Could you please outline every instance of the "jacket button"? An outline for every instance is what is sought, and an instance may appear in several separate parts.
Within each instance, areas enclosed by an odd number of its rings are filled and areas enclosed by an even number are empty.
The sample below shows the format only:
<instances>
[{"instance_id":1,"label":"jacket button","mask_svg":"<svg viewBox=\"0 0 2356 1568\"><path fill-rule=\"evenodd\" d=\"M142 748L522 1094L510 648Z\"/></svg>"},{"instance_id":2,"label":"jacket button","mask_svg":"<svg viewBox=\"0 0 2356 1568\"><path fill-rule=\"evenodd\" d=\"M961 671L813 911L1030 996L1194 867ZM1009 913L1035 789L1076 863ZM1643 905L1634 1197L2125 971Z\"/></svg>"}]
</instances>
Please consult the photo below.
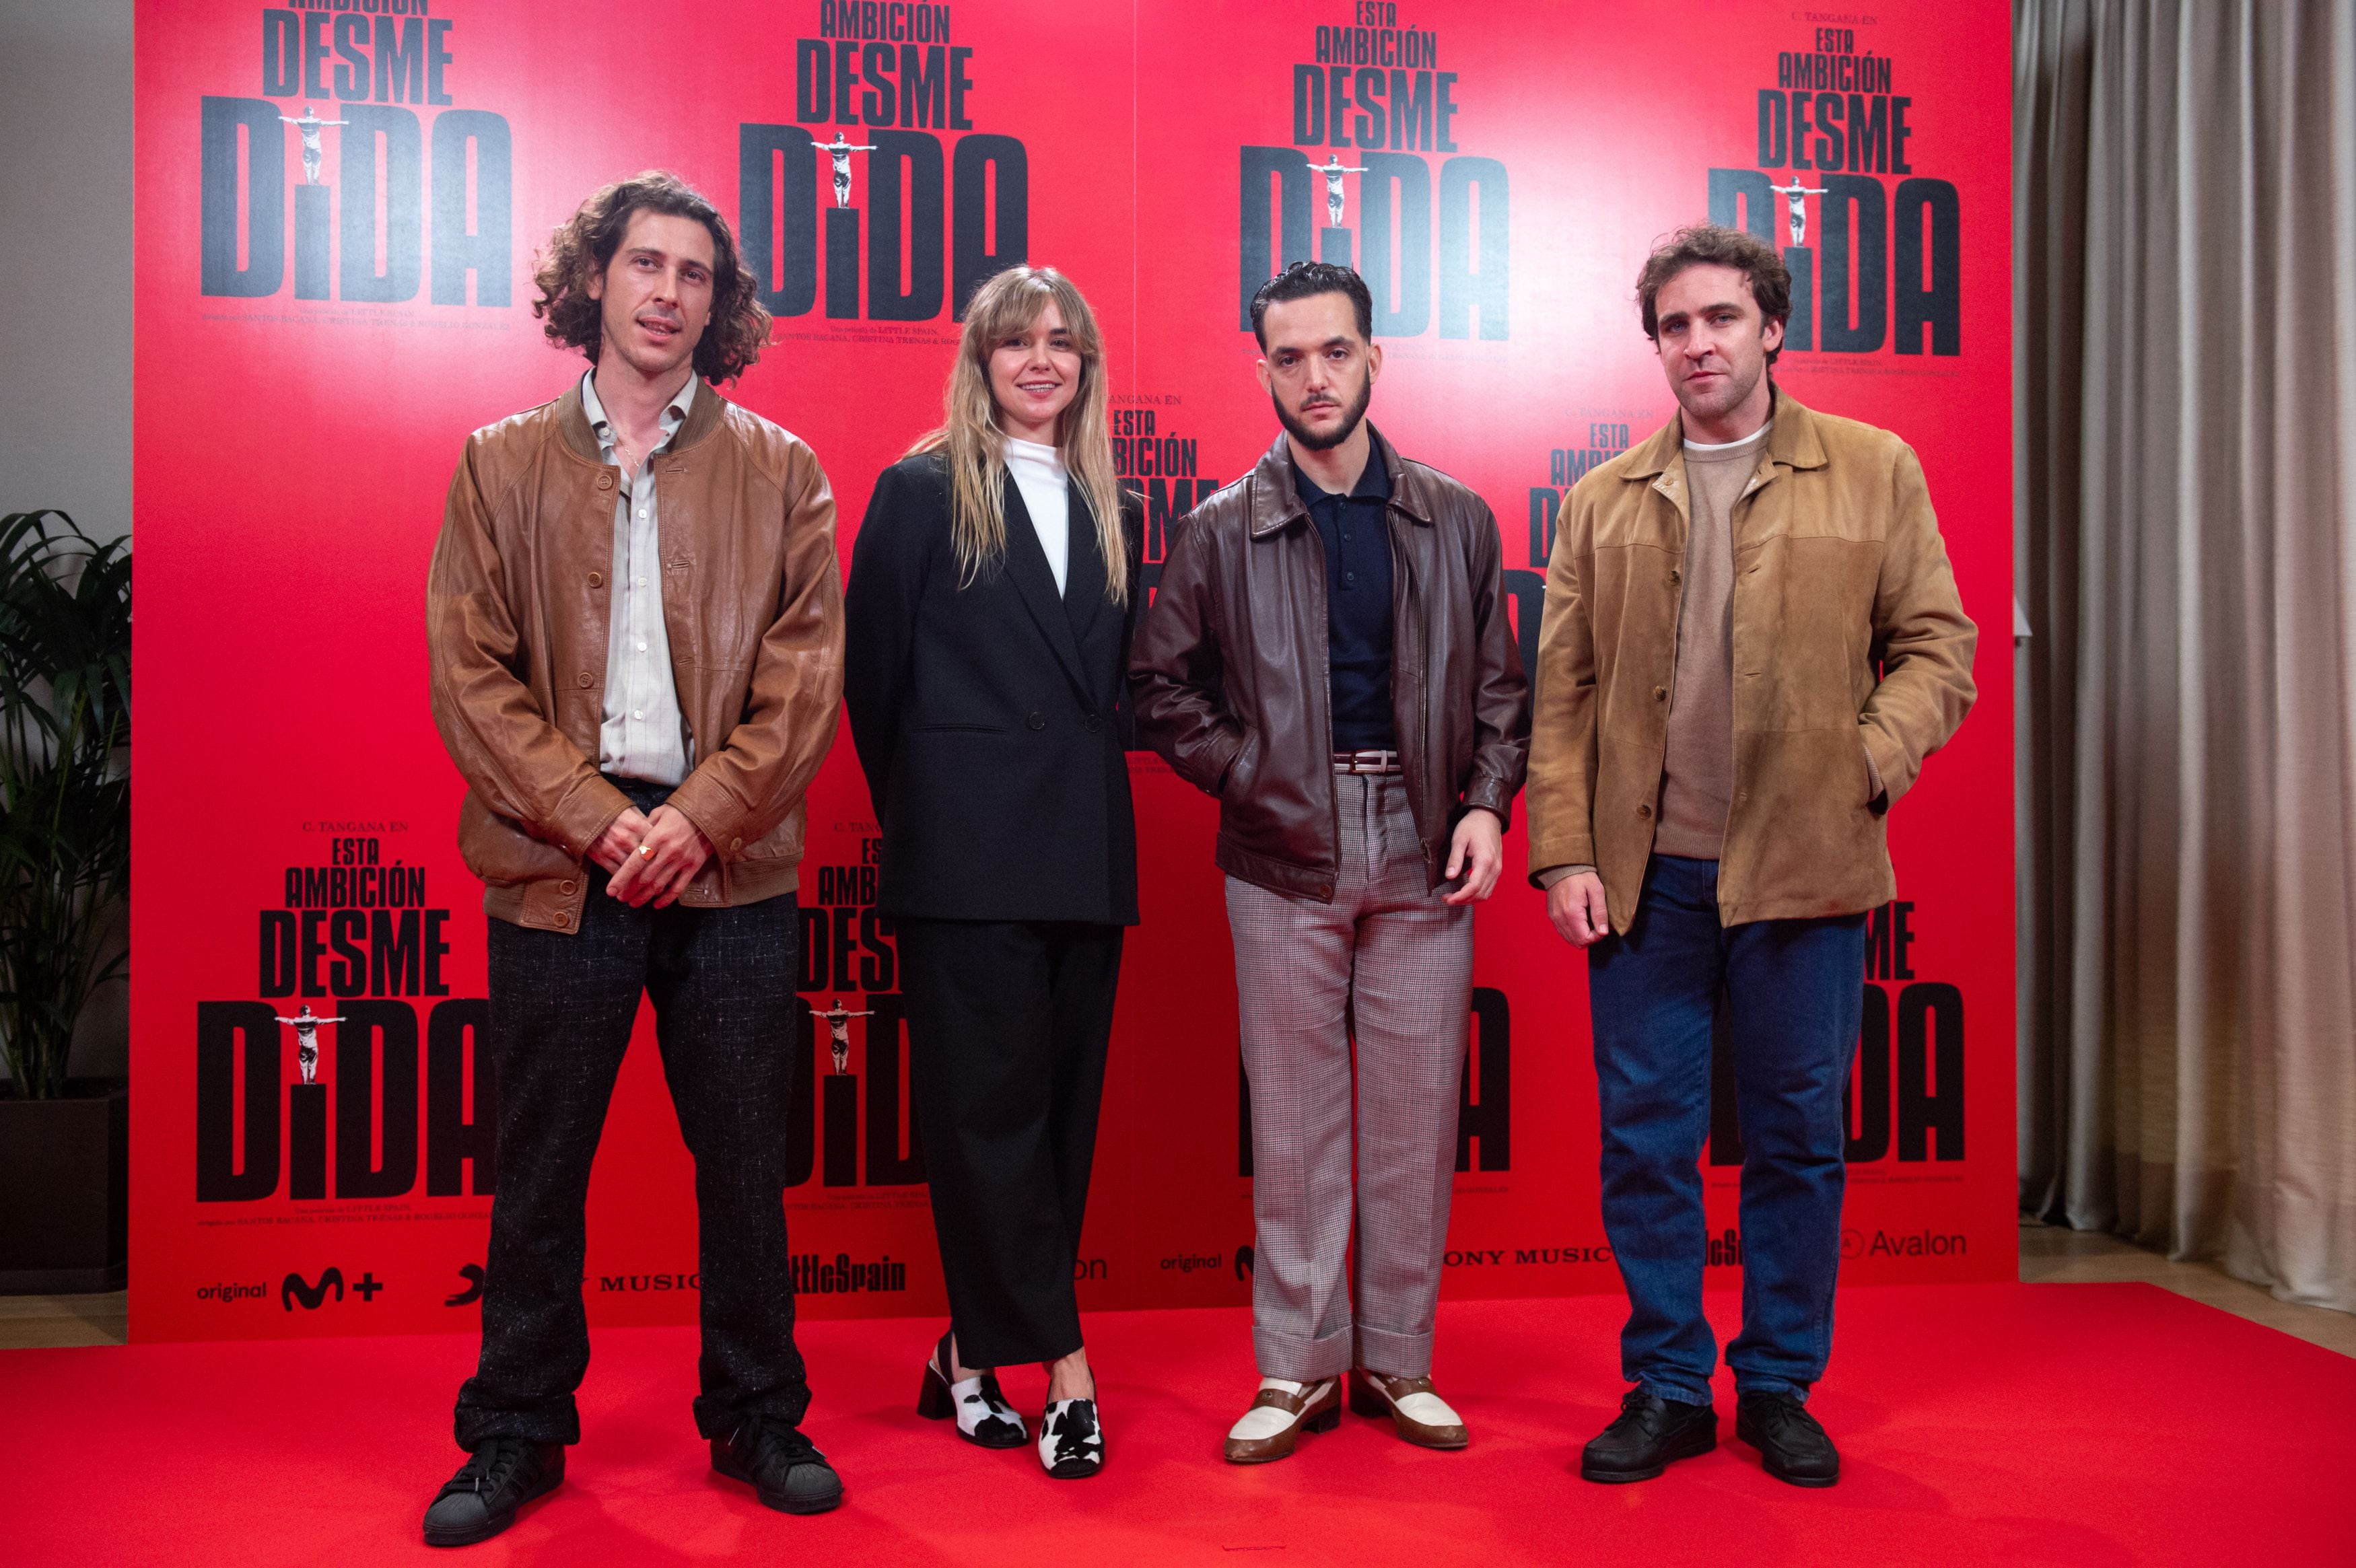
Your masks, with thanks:
<instances>
[{"instance_id":1,"label":"jacket button","mask_svg":"<svg viewBox=\"0 0 2356 1568\"><path fill-rule=\"evenodd\" d=\"M614 475L609 472L600 474L597 479L597 487L601 490L609 490L613 488L616 481Z\"/></svg>"},{"instance_id":2,"label":"jacket button","mask_svg":"<svg viewBox=\"0 0 2356 1568\"><path fill-rule=\"evenodd\" d=\"M1646 803L1637 805L1637 814L1640 817L1648 818L1653 815L1653 808L1650 804Z\"/></svg>"},{"instance_id":3,"label":"jacket button","mask_svg":"<svg viewBox=\"0 0 2356 1568\"><path fill-rule=\"evenodd\" d=\"M567 880L560 882L559 889L562 893L569 895L576 891L576 884L574 880Z\"/></svg>"},{"instance_id":4,"label":"jacket button","mask_svg":"<svg viewBox=\"0 0 2356 1568\"><path fill-rule=\"evenodd\" d=\"M1665 700L1669 693L1665 686L1657 686L1653 689L1653 694L1656 701Z\"/></svg>"},{"instance_id":5,"label":"jacket button","mask_svg":"<svg viewBox=\"0 0 2356 1568\"><path fill-rule=\"evenodd\" d=\"M1672 585L1677 584L1681 580L1681 571L1673 568L1669 572L1667 581Z\"/></svg>"},{"instance_id":6,"label":"jacket button","mask_svg":"<svg viewBox=\"0 0 2356 1568\"><path fill-rule=\"evenodd\" d=\"M594 589L602 586L604 579L601 572L592 571L588 575L587 580L588 585Z\"/></svg>"},{"instance_id":7,"label":"jacket button","mask_svg":"<svg viewBox=\"0 0 2356 1568\"><path fill-rule=\"evenodd\" d=\"M741 837L731 837L730 848L732 852L742 850L744 841Z\"/></svg>"},{"instance_id":8,"label":"jacket button","mask_svg":"<svg viewBox=\"0 0 2356 1568\"><path fill-rule=\"evenodd\" d=\"M1033 731L1044 731L1047 721L1044 713L1034 710L1028 715L1026 721L1029 728Z\"/></svg>"},{"instance_id":9,"label":"jacket button","mask_svg":"<svg viewBox=\"0 0 2356 1568\"><path fill-rule=\"evenodd\" d=\"M554 924L560 928L567 926L572 923L572 917L569 912L560 912L554 916Z\"/></svg>"},{"instance_id":10,"label":"jacket button","mask_svg":"<svg viewBox=\"0 0 2356 1568\"><path fill-rule=\"evenodd\" d=\"M1099 718L1093 713L1085 717L1083 720L1083 728L1087 732L1093 733L1100 732L1102 727L1102 723Z\"/></svg>"},{"instance_id":11,"label":"jacket button","mask_svg":"<svg viewBox=\"0 0 2356 1568\"><path fill-rule=\"evenodd\" d=\"M577 685L584 689L591 688L594 682L592 673L584 670L580 673L577 677Z\"/></svg>"}]
</instances>

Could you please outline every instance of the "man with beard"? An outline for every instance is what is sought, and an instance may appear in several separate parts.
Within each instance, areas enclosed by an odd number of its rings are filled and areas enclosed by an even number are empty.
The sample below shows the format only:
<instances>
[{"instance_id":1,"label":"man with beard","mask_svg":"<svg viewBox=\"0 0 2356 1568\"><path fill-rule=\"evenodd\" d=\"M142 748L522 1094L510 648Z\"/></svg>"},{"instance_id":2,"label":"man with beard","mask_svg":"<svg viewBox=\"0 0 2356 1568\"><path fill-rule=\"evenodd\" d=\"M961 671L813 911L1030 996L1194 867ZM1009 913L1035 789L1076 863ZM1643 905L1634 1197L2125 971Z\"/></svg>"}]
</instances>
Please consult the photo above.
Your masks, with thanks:
<instances>
[{"instance_id":1,"label":"man with beard","mask_svg":"<svg viewBox=\"0 0 2356 1568\"><path fill-rule=\"evenodd\" d=\"M1463 1448L1465 1424L1432 1387L1432 1340L1456 1147L1456 1112L1468 1025L1475 904L1496 884L1502 829L1526 766L1528 695L1505 610L1498 533L1489 507L1457 480L1401 456L1364 419L1381 365L1366 284L1348 268L1304 261L1262 285L1251 304L1260 380L1285 431L1249 475L1206 500L1178 529L1131 661L1138 731L1181 775L1222 802L1215 859L1226 874L1253 1127L1257 1396L1226 1440L1228 1461L1257 1464L1290 1456L1301 1434L1336 1424L1346 1379L1353 1410L1392 1421L1401 1438L1430 1448Z\"/></svg>"},{"instance_id":2,"label":"man with beard","mask_svg":"<svg viewBox=\"0 0 2356 1568\"><path fill-rule=\"evenodd\" d=\"M1707 1238L1698 1156L1709 1125L1713 1035L1721 1019L1730 1043L1741 1140L1742 1329L1725 1355L1734 1373L1738 1435L1759 1449L1767 1473L1798 1487L1835 1485L1839 1454L1804 1403L1829 1355L1844 1189L1845 1091L1859 1034L1866 913L1895 895L1884 817L1971 706L1974 645L1915 453L1891 432L1804 408L1772 381L1791 304L1789 272L1771 244L1732 229L1683 229L1649 257L1637 282L1640 313L1680 412L1645 442L1586 475L1568 496L1548 570L1530 784L1530 866L1559 934L1586 952L1601 1105L1602 1219L1632 1305L1622 1336L1622 1413L1584 1449L1580 1473L1597 1483L1638 1482L1715 1446L1715 1340L1701 1303Z\"/></svg>"}]
</instances>

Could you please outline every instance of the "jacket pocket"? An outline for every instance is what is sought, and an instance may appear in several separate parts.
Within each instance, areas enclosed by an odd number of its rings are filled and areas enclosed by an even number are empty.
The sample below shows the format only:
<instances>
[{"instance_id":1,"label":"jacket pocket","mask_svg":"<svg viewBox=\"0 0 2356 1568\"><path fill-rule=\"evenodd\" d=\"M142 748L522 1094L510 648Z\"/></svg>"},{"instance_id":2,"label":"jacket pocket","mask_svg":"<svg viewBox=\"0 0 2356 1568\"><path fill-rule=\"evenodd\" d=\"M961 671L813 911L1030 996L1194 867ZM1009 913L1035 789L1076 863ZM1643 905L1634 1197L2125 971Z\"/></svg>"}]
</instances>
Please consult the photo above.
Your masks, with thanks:
<instances>
[{"instance_id":1,"label":"jacket pocket","mask_svg":"<svg viewBox=\"0 0 2356 1568\"><path fill-rule=\"evenodd\" d=\"M1247 797L1250 782L1258 767L1261 748L1258 731L1247 730L1242 744L1236 753L1219 784L1218 795L1223 803L1232 804Z\"/></svg>"}]
</instances>

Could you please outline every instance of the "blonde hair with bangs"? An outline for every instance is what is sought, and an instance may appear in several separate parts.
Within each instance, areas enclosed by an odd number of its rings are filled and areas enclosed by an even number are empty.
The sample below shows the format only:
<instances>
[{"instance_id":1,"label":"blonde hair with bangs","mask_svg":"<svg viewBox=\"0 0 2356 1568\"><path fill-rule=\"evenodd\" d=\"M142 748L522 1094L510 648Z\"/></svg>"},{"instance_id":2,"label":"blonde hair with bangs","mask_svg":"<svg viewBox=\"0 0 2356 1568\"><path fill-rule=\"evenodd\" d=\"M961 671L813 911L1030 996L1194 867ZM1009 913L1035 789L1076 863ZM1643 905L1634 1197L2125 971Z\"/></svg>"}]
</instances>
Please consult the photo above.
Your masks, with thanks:
<instances>
[{"instance_id":1,"label":"blonde hair with bangs","mask_svg":"<svg viewBox=\"0 0 2356 1568\"><path fill-rule=\"evenodd\" d=\"M948 463L951 496L951 541L960 567L960 588L1002 562L1006 546L1003 495L1008 473L987 364L995 347L1033 325L1052 302L1083 362L1079 389L1057 419L1055 446L1094 517L1098 551L1105 565L1107 599L1125 604L1130 589L1120 506L1109 437L1109 399L1102 337L1092 311L1076 286L1055 268L1016 266L994 274L972 296L944 396L944 423L915 443L910 454L941 451Z\"/></svg>"}]
</instances>

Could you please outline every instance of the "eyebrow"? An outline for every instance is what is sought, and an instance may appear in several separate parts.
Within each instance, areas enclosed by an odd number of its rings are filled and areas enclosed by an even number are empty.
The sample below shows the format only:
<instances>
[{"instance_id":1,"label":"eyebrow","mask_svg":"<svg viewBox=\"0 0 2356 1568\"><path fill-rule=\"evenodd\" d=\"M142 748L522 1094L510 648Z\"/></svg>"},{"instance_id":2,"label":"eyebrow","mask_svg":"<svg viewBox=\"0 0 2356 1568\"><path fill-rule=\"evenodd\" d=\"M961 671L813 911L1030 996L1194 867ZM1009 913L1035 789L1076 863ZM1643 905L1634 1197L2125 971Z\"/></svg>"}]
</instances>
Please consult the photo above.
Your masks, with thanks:
<instances>
[{"instance_id":1,"label":"eyebrow","mask_svg":"<svg viewBox=\"0 0 2356 1568\"><path fill-rule=\"evenodd\" d=\"M1316 345L1303 346L1279 343L1272 351L1277 353L1294 352L1308 352L1342 346L1348 346L1353 340L1345 335L1337 335Z\"/></svg>"}]
</instances>

